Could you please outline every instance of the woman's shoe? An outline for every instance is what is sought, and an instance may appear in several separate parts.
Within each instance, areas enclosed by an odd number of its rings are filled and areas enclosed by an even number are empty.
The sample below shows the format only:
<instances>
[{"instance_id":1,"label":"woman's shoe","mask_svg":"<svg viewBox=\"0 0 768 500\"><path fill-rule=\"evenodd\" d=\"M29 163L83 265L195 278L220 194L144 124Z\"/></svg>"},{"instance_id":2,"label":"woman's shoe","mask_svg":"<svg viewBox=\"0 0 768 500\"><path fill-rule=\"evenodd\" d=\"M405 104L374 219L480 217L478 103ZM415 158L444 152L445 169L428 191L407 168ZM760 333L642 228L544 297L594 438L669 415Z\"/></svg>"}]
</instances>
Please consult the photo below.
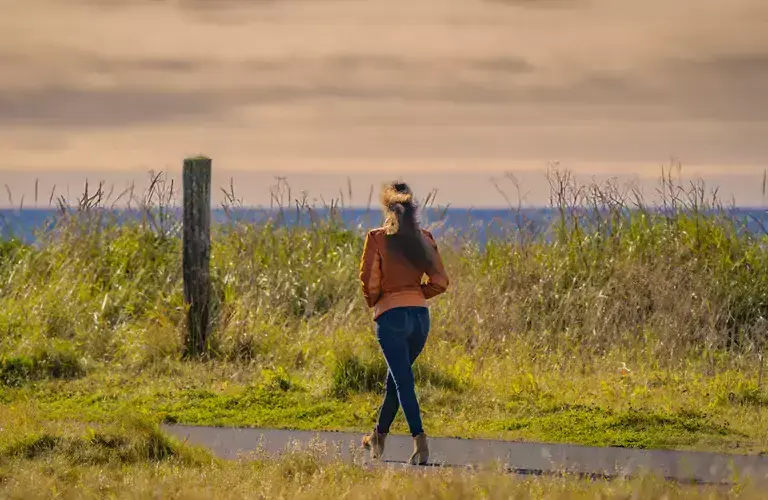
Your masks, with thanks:
<instances>
[{"instance_id":1,"label":"woman's shoe","mask_svg":"<svg viewBox=\"0 0 768 500\"><path fill-rule=\"evenodd\" d=\"M414 440L414 451L409 461L410 465L427 465L429 458L429 452L426 433L421 433L413 438Z\"/></svg>"},{"instance_id":2,"label":"woman's shoe","mask_svg":"<svg viewBox=\"0 0 768 500\"><path fill-rule=\"evenodd\" d=\"M375 429L371 434L364 436L362 440L362 445L365 449L370 450L371 458L376 460L382 457L385 445L386 434L381 434Z\"/></svg>"}]
</instances>

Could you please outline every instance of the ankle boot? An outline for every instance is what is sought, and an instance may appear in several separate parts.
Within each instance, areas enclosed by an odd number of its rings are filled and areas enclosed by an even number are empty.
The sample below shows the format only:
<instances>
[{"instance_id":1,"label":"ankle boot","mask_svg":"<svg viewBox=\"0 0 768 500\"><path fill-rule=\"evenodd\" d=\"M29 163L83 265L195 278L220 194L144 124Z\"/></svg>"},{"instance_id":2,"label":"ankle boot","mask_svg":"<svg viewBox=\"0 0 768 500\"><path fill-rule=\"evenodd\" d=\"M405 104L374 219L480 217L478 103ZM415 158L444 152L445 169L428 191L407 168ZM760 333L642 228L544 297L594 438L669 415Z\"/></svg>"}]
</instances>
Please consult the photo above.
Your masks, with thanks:
<instances>
[{"instance_id":1,"label":"ankle boot","mask_svg":"<svg viewBox=\"0 0 768 500\"><path fill-rule=\"evenodd\" d=\"M414 451L409 461L410 465L427 465L429 458L429 452L426 433L421 433L413 438L414 440Z\"/></svg>"},{"instance_id":2,"label":"ankle boot","mask_svg":"<svg viewBox=\"0 0 768 500\"><path fill-rule=\"evenodd\" d=\"M386 435L380 433L375 429L371 434L364 436L362 440L362 445L365 449L370 450L371 458L376 460L382 457L384 451Z\"/></svg>"}]
</instances>

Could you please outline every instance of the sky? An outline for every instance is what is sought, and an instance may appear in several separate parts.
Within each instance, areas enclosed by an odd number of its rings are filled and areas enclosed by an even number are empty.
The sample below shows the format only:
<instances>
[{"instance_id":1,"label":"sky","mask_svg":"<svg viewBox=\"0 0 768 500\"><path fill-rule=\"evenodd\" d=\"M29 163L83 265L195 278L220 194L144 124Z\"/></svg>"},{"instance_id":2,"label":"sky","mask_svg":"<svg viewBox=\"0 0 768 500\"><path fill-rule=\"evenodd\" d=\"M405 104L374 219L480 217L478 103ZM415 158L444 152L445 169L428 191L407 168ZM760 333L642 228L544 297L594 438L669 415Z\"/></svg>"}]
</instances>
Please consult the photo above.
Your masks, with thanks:
<instances>
[{"instance_id":1,"label":"sky","mask_svg":"<svg viewBox=\"0 0 768 500\"><path fill-rule=\"evenodd\" d=\"M0 180L11 192L0 204L32 199L34 189L78 192L86 180L111 184L145 183L151 169L178 178L183 157L202 153L214 159L214 184L225 185L231 179L245 204L266 204L276 176L286 176L296 191L307 190L311 196L333 197L351 178L357 204L366 203L370 186L398 176L410 181L418 192L438 188L441 202L477 207L505 204L489 181L512 171L521 182L526 204L545 204L547 199L546 169L554 163L578 173L581 178L636 180L651 189L663 166L679 160L688 179L700 176L741 205L762 204L761 180L768 161L768 3L763 0L209 0L0 0Z\"/></svg>"}]
</instances>

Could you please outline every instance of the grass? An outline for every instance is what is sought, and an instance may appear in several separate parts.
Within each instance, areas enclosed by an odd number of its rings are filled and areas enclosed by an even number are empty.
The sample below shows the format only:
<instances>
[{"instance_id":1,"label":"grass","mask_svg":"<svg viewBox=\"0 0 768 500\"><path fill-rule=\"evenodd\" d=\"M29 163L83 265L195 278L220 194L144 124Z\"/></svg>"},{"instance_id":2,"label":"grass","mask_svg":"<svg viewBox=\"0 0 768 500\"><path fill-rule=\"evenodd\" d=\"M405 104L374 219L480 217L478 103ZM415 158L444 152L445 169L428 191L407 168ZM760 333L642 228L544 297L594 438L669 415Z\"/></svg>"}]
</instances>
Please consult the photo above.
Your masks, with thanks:
<instances>
[{"instance_id":1,"label":"grass","mask_svg":"<svg viewBox=\"0 0 768 500\"><path fill-rule=\"evenodd\" d=\"M764 235L742 232L723 207L698 184L686 189L664 176L659 207L646 204L636 193L613 184L578 186L567 173L551 173L555 221L546 229L530 225L513 206L510 231L480 247L471 235L445 235L440 242L452 284L449 293L433 302L433 331L415 370L426 428L432 435L534 440L604 446L689 449L749 453L768 452L768 394L764 391L763 357L768 306L768 249ZM56 222L31 246L12 239L0 243L0 403L51 424L108 425L127 410L152 422L365 431L373 425L386 371L372 332L372 322L360 296L357 277L363 234L340 224L335 204L324 215L300 201L297 215L313 222L306 228L284 224L291 213L279 203L285 187L277 189L278 215L262 225L238 221L236 197L230 193L230 223L215 226L212 246L213 336L204 359L188 359L184 346L184 315L179 229L172 210L173 193L159 176L133 210L135 218L119 223L102 190L78 200L73 209L62 199ZM153 480L191 495L200 493L180 485L195 474L161 462L162 476L130 463L104 480L119 491L123 480L146 486ZM44 436L24 449L37 450L10 476L34 478L46 460L67 460L84 442ZM482 489L485 480L511 488L560 488L549 483L519 485L506 478L436 476L433 488ZM337 465L310 479L331 484L326 474L348 475L389 492L379 476ZM232 478L250 465L215 464L209 472ZM300 492L300 484L280 484L275 496ZM387 482L405 487L414 476L391 476ZM55 479L53 485L67 491L77 487ZM350 497L362 494L345 479ZM394 431L406 431L400 416Z\"/></svg>"},{"instance_id":2,"label":"grass","mask_svg":"<svg viewBox=\"0 0 768 500\"><path fill-rule=\"evenodd\" d=\"M628 380L611 371L570 378L520 367L514 372L502 372L501 366L478 371L463 382L467 386L432 384L424 378L419 385L425 423L434 435L494 438L576 443L589 445L707 450L754 453L768 450L764 401L749 399L754 392L751 385L738 389L740 374L733 372L711 378L703 376L668 380L662 386L652 374L649 379L635 373ZM373 423L381 395L376 389L361 388L338 394L337 383L328 373L280 369L261 372L238 363L168 361L143 370L111 371L96 369L83 378L68 381L52 380L4 390L4 400L35 411L47 420L107 422L117 413L131 409L158 421L186 424L364 431ZM399 417L393 430L405 433L404 420ZM486 380L499 379L497 387ZM434 359L445 358L438 353L433 353ZM425 359L426 367L436 362Z\"/></svg>"},{"instance_id":3,"label":"grass","mask_svg":"<svg viewBox=\"0 0 768 500\"><path fill-rule=\"evenodd\" d=\"M127 417L105 425L90 425L41 423L40 416L16 409L0 410L5 425L0 429L0 495L4 498L224 498L426 498L445 499L468 498L617 498L761 498L761 492L748 484L739 484L730 488L673 484L650 476L624 480L586 480L568 476L521 477L506 474L493 464L486 464L472 472L458 469L411 471L394 468L371 469L358 462L342 462L334 452L317 443L288 448L279 458L259 451L246 459L235 461L219 461L202 450L192 448L164 435L152 424L135 417Z\"/></svg>"}]
</instances>

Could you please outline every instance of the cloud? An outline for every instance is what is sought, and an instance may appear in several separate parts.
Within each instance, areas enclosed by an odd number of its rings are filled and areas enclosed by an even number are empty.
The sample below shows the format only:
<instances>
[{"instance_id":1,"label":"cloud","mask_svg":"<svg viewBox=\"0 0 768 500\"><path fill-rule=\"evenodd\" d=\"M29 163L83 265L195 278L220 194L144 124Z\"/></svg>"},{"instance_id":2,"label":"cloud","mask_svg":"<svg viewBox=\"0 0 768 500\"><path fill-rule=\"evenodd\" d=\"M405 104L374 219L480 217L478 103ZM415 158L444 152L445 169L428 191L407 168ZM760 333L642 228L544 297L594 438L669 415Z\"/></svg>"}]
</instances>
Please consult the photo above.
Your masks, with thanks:
<instances>
[{"instance_id":1,"label":"cloud","mask_svg":"<svg viewBox=\"0 0 768 500\"><path fill-rule=\"evenodd\" d=\"M62 86L52 86L42 89L0 92L0 126L37 125L45 127L114 127L161 122L196 115L213 115L221 108L217 103L218 95L202 92L169 92L122 88L110 89L86 89Z\"/></svg>"},{"instance_id":2,"label":"cloud","mask_svg":"<svg viewBox=\"0 0 768 500\"><path fill-rule=\"evenodd\" d=\"M536 70L536 66L528 60L522 57L506 56L508 57L501 57L479 58L472 60L468 66L478 69L502 73L516 74L521 73L528 73Z\"/></svg>"},{"instance_id":3,"label":"cloud","mask_svg":"<svg viewBox=\"0 0 768 500\"><path fill-rule=\"evenodd\" d=\"M745 0L744 9L716 9L715 0L700 0L702 21L681 23L673 38L669 33L674 22L661 22L662 12L677 20L689 11L677 4L664 7L660 0L648 0L647 9L630 0L457 0L438 13L402 2L342 5L304 2L289 6L247 8L254 30L225 29L215 23L198 22L177 11L194 3L139 2L139 7L115 0L97 4L125 6L115 10L61 8L60 13L82 22L83 37L63 43L39 26L39 11L29 7L25 29L6 30L0 57L0 126L31 124L56 130L63 127L112 127L175 122L191 116L225 120L245 108L305 107L301 120L335 121L351 102L356 109L353 117L364 124L382 120L409 125L417 114L421 123L459 127L468 122L493 125L562 124L580 120L626 122L708 121L721 126L742 121L768 123L768 99L762 97L768 87L768 40L758 43L754 21L759 13L768 13L757 0ZM129 22L167 24L168 37L147 28L147 41L128 42ZM536 7L553 5L575 7L567 11L541 12L490 6L497 2ZM385 35L388 22L410 41L403 44ZM206 8L228 10L212 0L204 0ZM168 43L174 38L191 40L189 45ZM411 26L400 21L412 11L414 16ZM425 38L419 43L412 37L423 31ZM725 37L737 25L741 31ZM104 40L103 46L87 40Z\"/></svg>"},{"instance_id":4,"label":"cloud","mask_svg":"<svg viewBox=\"0 0 768 500\"><path fill-rule=\"evenodd\" d=\"M717 74L727 74L742 78L758 79L764 82L768 77L768 52L763 53L755 51L744 53L737 53L723 54L706 58L686 61L682 64L692 69Z\"/></svg>"},{"instance_id":5,"label":"cloud","mask_svg":"<svg viewBox=\"0 0 768 500\"><path fill-rule=\"evenodd\" d=\"M366 105L373 119L383 102L403 102L418 106L451 105L455 118L460 120L462 109L475 118L490 105L499 107L488 115L489 121L514 123L535 111L540 120L558 123L587 118L633 121L658 120L703 120L768 122L768 100L762 97L768 85L768 54L734 54L686 61L677 59L657 63L651 72L590 74L564 81L548 80L537 73L536 67L525 59L513 57L451 59L419 64L412 59L350 55L314 59L273 61L254 59L243 65L191 59L107 60L98 58L82 59L72 65L79 70L118 75L134 71L133 79L93 88L77 81L46 86L0 90L0 127L31 123L49 127L94 127L136 125L180 120L192 116L223 118L245 105L250 106L353 101L360 107L359 118L364 121ZM206 86L208 76L230 72L229 83ZM189 85L175 89L179 83L199 82L199 88ZM171 75L152 77L157 71ZM404 124L412 118L403 115Z\"/></svg>"},{"instance_id":6,"label":"cloud","mask_svg":"<svg viewBox=\"0 0 768 500\"><path fill-rule=\"evenodd\" d=\"M768 88L768 50L764 52L733 53L693 59L668 61L665 66L665 73L670 80L671 94L670 104L676 106L684 116L696 119L707 119L722 122L735 121L768 122L768 101L765 97L765 93Z\"/></svg>"},{"instance_id":7,"label":"cloud","mask_svg":"<svg viewBox=\"0 0 768 500\"><path fill-rule=\"evenodd\" d=\"M448 58L434 60L358 54L343 54L325 57L252 58L236 62L199 58L109 58L80 51L54 52L43 58L25 58L20 54L0 53L0 62L17 78L28 77L15 86L0 87L0 127L31 124L47 127L114 127L174 121L190 116L223 117L241 105L268 105L326 100L352 100L374 104L383 101L481 103L502 103L510 94L503 89L487 87L477 82L462 82L461 76L477 71L485 80L533 72L534 66L523 58L514 57ZM94 85L89 82L94 78L106 79L104 83ZM225 84L221 75L229 75Z\"/></svg>"},{"instance_id":8,"label":"cloud","mask_svg":"<svg viewBox=\"0 0 768 500\"><path fill-rule=\"evenodd\" d=\"M509 6L514 7L537 8L576 8L583 7L589 0L481 0L489 3Z\"/></svg>"},{"instance_id":9,"label":"cloud","mask_svg":"<svg viewBox=\"0 0 768 500\"><path fill-rule=\"evenodd\" d=\"M494 56L470 56L436 57L430 58L359 52L344 52L322 56L291 55L279 57L250 57L228 60L192 56L182 57L135 56L131 57L110 56L82 50L52 50L43 56L32 56L7 50L0 52L0 63L9 71L32 74L41 69L54 69L66 71L71 75L98 73L117 75L128 73L166 73L176 77L202 75L207 77L220 71L238 71L245 75L258 76L265 74L287 74L300 71L310 77L336 77L342 79L362 71L373 70L388 72L396 79L403 73L422 74L452 74L475 70L503 74L515 75L534 72L537 68L533 62L521 56L508 55Z\"/></svg>"}]
</instances>

